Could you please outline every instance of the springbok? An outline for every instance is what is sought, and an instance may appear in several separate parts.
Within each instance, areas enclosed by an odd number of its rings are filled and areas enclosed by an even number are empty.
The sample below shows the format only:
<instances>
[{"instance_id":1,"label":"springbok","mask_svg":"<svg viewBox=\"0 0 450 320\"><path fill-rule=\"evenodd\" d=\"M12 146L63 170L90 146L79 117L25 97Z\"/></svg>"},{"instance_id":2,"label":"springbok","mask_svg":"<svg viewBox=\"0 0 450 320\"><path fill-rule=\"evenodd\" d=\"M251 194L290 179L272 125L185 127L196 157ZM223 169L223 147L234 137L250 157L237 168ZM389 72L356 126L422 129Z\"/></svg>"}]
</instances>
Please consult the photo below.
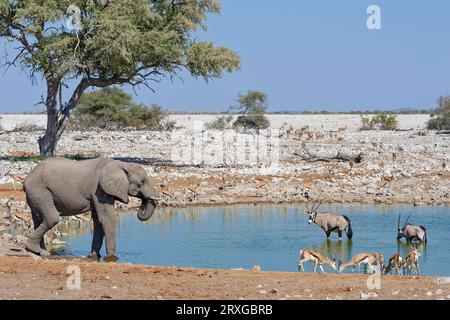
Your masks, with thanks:
<instances>
[{"instance_id":1,"label":"springbok","mask_svg":"<svg viewBox=\"0 0 450 320\"><path fill-rule=\"evenodd\" d=\"M398 223L397 230L398 228L397 240L399 240L403 237L405 237L408 243L412 243L411 242L416 239L420 242L426 243L427 241L427 231L425 227L421 226L416 226L409 223L408 222L411 215L409 215L404 224L403 228L400 228L400 215L399 215L398 219Z\"/></svg>"},{"instance_id":2,"label":"springbok","mask_svg":"<svg viewBox=\"0 0 450 320\"><path fill-rule=\"evenodd\" d=\"M342 232L345 231L348 239L351 240L353 235L351 224L351 220L347 216L343 215L337 215L333 213L328 212L318 213L317 211L321 204L320 202L316 207L316 203L314 203L307 213L308 215L308 223L310 224L314 223L324 230L324 231L329 239L331 232L337 232L340 240L342 237Z\"/></svg>"},{"instance_id":3,"label":"springbok","mask_svg":"<svg viewBox=\"0 0 450 320\"><path fill-rule=\"evenodd\" d=\"M305 272L304 268L303 263L308 262L315 262L314 273L316 273L317 269L318 265L319 266L321 271L324 272L323 265L329 265L333 270L337 270L336 261L336 257L332 260L324 256L319 252L315 250L307 249L305 249L300 251L300 255L299 259L298 270L299 271Z\"/></svg>"},{"instance_id":4,"label":"springbok","mask_svg":"<svg viewBox=\"0 0 450 320\"><path fill-rule=\"evenodd\" d=\"M338 268L338 273L340 273L352 265L352 271L353 273L358 266L358 272L360 272L361 265L363 264L369 267L370 273L375 273L375 269L374 265L378 265L380 272L383 267L383 258L382 254L378 253L370 253L364 252L358 254L353 257L346 263L340 263L340 266Z\"/></svg>"},{"instance_id":5,"label":"springbok","mask_svg":"<svg viewBox=\"0 0 450 320\"><path fill-rule=\"evenodd\" d=\"M412 271L414 271L416 275L420 275L419 264L419 257L422 255L416 247L410 246L410 250L407 256L406 256L404 264L406 265L406 270L409 275L412 275Z\"/></svg>"},{"instance_id":6,"label":"springbok","mask_svg":"<svg viewBox=\"0 0 450 320\"><path fill-rule=\"evenodd\" d=\"M397 275L402 274L403 267L404 261L400 254L398 253L394 253L389 259L389 260L388 264L384 270L384 274L392 273L395 269Z\"/></svg>"}]
</instances>

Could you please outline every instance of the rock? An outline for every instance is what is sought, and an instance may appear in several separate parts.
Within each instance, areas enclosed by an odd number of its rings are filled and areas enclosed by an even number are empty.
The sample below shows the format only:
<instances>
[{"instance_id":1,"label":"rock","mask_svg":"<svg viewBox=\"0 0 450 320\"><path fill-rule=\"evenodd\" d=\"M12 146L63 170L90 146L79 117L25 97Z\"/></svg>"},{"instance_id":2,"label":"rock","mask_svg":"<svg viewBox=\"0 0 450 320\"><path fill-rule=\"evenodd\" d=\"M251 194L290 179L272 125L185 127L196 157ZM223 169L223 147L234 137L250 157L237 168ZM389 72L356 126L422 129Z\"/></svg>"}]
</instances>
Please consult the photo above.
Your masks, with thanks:
<instances>
[{"instance_id":1,"label":"rock","mask_svg":"<svg viewBox=\"0 0 450 320\"><path fill-rule=\"evenodd\" d=\"M430 291L429 290L426 294L426 296L433 296L433 293Z\"/></svg>"},{"instance_id":2,"label":"rock","mask_svg":"<svg viewBox=\"0 0 450 320\"><path fill-rule=\"evenodd\" d=\"M63 246L67 245L67 242L65 241L60 240L56 238L54 239L50 242L51 245L56 246Z\"/></svg>"},{"instance_id":3,"label":"rock","mask_svg":"<svg viewBox=\"0 0 450 320\"><path fill-rule=\"evenodd\" d=\"M361 300L369 300L369 299L378 297L377 293L370 292L366 294L367 293L362 292L361 295Z\"/></svg>"},{"instance_id":4,"label":"rock","mask_svg":"<svg viewBox=\"0 0 450 320\"><path fill-rule=\"evenodd\" d=\"M450 277L437 277L435 281L437 285L450 284Z\"/></svg>"},{"instance_id":5,"label":"rock","mask_svg":"<svg viewBox=\"0 0 450 320\"><path fill-rule=\"evenodd\" d=\"M260 272L261 270L261 266L257 265L255 265L251 270L251 271L256 272Z\"/></svg>"},{"instance_id":6,"label":"rock","mask_svg":"<svg viewBox=\"0 0 450 320\"><path fill-rule=\"evenodd\" d=\"M401 292L400 291L400 290L393 292L392 291L392 295L397 295Z\"/></svg>"},{"instance_id":7,"label":"rock","mask_svg":"<svg viewBox=\"0 0 450 320\"><path fill-rule=\"evenodd\" d=\"M18 244L25 244L27 242L28 238L22 235L19 235L15 236L15 242Z\"/></svg>"},{"instance_id":8,"label":"rock","mask_svg":"<svg viewBox=\"0 0 450 320\"><path fill-rule=\"evenodd\" d=\"M437 289L435 293L437 295L442 295L443 294L443 290L441 289Z\"/></svg>"},{"instance_id":9,"label":"rock","mask_svg":"<svg viewBox=\"0 0 450 320\"><path fill-rule=\"evenodd\" d=\"M273 287L270 291L270 293L275 294L277 294L278 293L278 289L274 288Z\"/></svg>"},{"instance_id":10,"label":"rock","mask_svg":"<svg viewBox=\"0 0 450 320\"><path fill-rule=\"evenodd\" d=\"M259 293L260 294L264 295L268 293L267 292L266 290L260 290Z\"/></svg>"}]
</instances>

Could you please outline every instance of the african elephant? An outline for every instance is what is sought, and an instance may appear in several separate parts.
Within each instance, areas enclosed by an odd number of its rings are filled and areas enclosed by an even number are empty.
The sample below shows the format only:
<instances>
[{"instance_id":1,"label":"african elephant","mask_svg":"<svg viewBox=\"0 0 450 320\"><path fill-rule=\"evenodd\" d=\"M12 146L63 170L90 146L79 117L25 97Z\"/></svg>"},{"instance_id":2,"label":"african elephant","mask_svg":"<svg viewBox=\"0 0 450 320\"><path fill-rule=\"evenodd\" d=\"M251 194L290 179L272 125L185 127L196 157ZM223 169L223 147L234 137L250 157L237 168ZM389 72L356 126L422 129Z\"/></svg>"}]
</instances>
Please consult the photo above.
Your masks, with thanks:
<instances>
[{"instance_id":1,"label":"african elephant","mask_svg":"<svg viewBox=\"0 0 450 320\"><path fill-rule=\"evenodd\" d=\"M79 161L57 158L52 158L42 162L34 168L24 181L24 188L27 202L31 210L35 230L31 234L26 245L27 250L39 255L46 256L51 254L45 249L44 235L60 221L60 216L69 216L91 211L94 225L91 253L88 258L96 260L100 259L100 251L105 237L107 256L103 259L108 262L113 262L118 260L115 254L116 250L116 233L117 215L114 209L115 200L125 203L129 202L128 196L140 198L142 202L137 214L138 218L142 221L150 219L157 205L157 193L155 188L149 181L146 173L141 165L116 161L107 158Z\"/></svg>"}]
</instances>

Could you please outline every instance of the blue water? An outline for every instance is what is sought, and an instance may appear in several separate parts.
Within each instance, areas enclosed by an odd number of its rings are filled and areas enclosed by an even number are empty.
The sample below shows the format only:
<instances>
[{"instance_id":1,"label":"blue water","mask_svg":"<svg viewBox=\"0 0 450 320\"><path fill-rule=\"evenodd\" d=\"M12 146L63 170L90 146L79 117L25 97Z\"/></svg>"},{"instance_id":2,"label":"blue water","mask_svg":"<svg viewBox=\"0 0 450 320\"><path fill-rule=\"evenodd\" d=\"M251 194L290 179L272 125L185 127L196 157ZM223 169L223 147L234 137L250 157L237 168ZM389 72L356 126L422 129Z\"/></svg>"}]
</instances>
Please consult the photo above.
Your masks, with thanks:
<instances>
[{"instance_id":1,"label":"blue water","mask_svg":"<svg viewBox=\"0 0 450 320\"><path fill-rule=\"evenodd\" d=\"M450 206L420 206L330 205L324 205L320 210L329 210L341 214L345 214L351 218L354 234L353 241L338 241L337 234L332 234L331 240L327 241L324 233L317 225L308 225L304 205L239 205L238 206L187 208L173 208L159 209L148 223L138 221L135 214L122 214L118 228L117 253L122 263L130 263L154 265L228 269L233 268L250 268L258 264L266 271L297 271L298 256L301 249L307 248L316 249L330 257L335 256L345 262L357 252L379 252L383 254L386 262L390 255L398 251L404 256L408 253L408 245L396 241L397 218L400 213L404 219L411 213L410 223L427 226L429 243L421 248L422 256L420 261L421 273L425 275L450 275ZM87 255L90 250L92 234L89 232L75 238L68 239L70 245L63 250L62 254L77 255Z\"/></svg>"}]
</instances>

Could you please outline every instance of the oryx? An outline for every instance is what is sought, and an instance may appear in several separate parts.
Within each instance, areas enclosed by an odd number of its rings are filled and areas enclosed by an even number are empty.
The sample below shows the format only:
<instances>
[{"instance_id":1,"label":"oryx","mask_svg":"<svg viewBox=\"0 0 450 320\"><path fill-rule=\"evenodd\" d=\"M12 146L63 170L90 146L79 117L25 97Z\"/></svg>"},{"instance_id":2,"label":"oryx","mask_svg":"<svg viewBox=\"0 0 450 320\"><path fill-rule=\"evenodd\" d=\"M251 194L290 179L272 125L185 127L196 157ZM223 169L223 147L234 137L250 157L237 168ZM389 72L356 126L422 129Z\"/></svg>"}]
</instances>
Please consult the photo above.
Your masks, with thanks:
<instances>
[{"instance_id":1,"label":"oryx","mask_svg":"<svg viewBox=\"0 0 450 320\"><path fill-rule=\"evenodd\" d=\"M400 228L400 222L401 216L399 215L398 219L398 223L397 230L398 228L397 240L400 240L404 236L409 243L416 239L420 242L422 242L426 243L427 241L427 232L426 227L413 225L409 223L408 222L411 215L409 215L404 224L402 228Z\"/></svg>"},{"instance_id":2,"label":"oryx","mask_svg":"<svg viewBox=\"0 0 450 320\"><path fill-rule=\"evenodd\" d=\"M347 216L343 215L339 215L332 213L328 212L318 213L317 210L321 205L320 202L317 206L315 202L307 213L308 215L308 223L310 224L314 223L323 229L329 239L331 232L337 232L339 236L339 239L342 239L342 232L345 231L348 239L351 240L353 235L351 224L351 220Z\"/></svg>"}]
</instances>

